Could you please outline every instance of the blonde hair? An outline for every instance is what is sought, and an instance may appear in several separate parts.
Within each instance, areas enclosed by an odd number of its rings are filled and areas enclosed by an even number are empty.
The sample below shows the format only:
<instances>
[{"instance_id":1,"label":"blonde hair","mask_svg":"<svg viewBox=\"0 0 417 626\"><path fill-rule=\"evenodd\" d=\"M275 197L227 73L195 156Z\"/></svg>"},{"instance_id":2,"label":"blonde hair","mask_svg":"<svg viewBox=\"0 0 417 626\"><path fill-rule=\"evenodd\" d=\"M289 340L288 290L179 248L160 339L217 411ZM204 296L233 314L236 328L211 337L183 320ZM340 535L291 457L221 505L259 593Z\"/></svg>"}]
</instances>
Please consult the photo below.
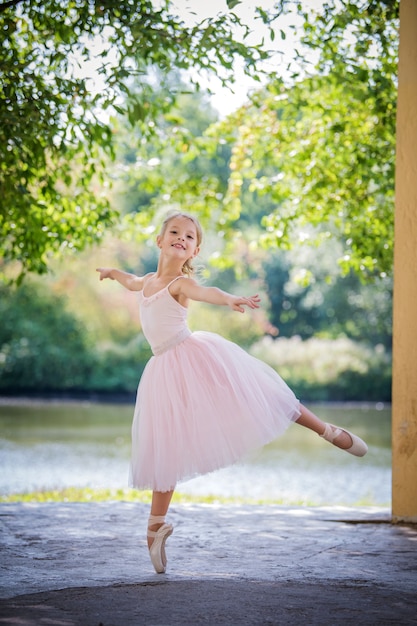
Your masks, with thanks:
<instances>
[{"instance_id":1,"label":"blonde hair","mask_svg":"<svg viewBox=\"0 0 417 626\"><path fill-rule=\"evenodd\" d=\"M172 212L174 213L169 213L163 221L159 235L163 237L168 227L170 221L175 218L185 218L190 220L194 225L196 229L197 239L196 245L197 247L201 245L203 237L203 231L200 223L197 218L190 214L178 211ZM190 276L194 274L195 270L190 259L188 259L182 267L182 271L184 275Z\"/></svg>"}]
</instances>

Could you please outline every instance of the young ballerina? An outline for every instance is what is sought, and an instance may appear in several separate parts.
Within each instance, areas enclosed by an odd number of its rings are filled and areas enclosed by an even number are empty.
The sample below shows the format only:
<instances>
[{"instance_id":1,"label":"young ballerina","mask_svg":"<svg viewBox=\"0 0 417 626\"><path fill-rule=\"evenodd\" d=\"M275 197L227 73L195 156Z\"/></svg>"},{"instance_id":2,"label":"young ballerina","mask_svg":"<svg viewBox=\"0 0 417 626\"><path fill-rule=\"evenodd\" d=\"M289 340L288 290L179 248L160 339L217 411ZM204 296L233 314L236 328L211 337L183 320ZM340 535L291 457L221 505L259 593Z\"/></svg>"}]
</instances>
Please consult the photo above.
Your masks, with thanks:
<instances>
[{"instance_id":1,"label":"young ballerina","mask_svg":"<svg viewBox=\"0 0 417 626\"><path fill-rule=\"evenodd\" d=\"M191 332L187 325L187 304L191 300L229 307L236 312L259 308L259 295L247 297L233 295L214 287L201 286L192 277L192 260L199 252L203 231L196 217L183 213L173 213L166 218L156 241L160 251L157 271L141 277L112 268L97 268L101 280L108 278L117 281L127 289L139 292L140 312L142 329L152 348L153 356L147 364L140 380L132 428L131 486L153 491L147 536L151 560L157 573L165 573L167 562L164 544L174 529L165 519L176 484L180 480L209 472L233 463L252 450L261 447L279 436L293 422L310 429L339 448L359 457L366 454L367 446L361 439L346 430L324 422L299 402L292 391L274 370L233 343L216 334L203 331Z\"/></svg>"}]
</instances>

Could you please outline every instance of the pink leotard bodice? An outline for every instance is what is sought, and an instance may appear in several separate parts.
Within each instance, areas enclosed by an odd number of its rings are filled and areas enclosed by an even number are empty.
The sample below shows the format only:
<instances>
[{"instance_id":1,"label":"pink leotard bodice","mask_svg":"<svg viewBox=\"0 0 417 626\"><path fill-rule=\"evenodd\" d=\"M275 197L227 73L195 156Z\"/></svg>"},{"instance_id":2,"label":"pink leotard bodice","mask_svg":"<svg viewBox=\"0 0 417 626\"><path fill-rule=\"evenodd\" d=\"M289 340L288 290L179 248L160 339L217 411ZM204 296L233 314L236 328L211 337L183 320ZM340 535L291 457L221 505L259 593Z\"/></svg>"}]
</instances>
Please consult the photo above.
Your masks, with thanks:
<instances>
[{"instance_id":1,"label":"pink leotard bodice","mask_svg":"<svg viewBox=\"0 0 417 626\"><path fill-rule=\"evenodd\" d=\"M151 347L152 351L155 356L159 355L185 340L185 339L192 334L187 324L187 309L177 302L169 291L169 287L176 280L183 277L177 277L164 288L147 298L142 290L139 294L140 313L142 330Z\"/></svg>"}]
</instances>

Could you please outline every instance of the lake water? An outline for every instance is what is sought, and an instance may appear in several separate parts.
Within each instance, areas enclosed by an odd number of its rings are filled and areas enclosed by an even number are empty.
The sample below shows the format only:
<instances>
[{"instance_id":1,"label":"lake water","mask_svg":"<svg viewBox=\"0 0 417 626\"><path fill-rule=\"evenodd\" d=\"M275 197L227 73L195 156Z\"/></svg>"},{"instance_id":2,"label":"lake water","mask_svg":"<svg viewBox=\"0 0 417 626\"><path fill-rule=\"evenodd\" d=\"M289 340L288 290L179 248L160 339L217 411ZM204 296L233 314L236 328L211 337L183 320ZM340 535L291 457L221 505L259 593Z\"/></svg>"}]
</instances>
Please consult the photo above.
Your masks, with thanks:
<instances>
[{"instance_id":1,"label":"lake water","mask_svg":"<svg viewBox=\"0 0 417 626\"><path fill-rule=\"evenodd\" d=\"M388 405L365 405L358 406L309 405L323 419L346 427L365 439L369 446L369 453L363 458L354 457L337 449L306 429L293 424L282 437L253 454L243 463L179 484L177 491L192 495L210 495L280 500L284 504L335 505L362 505L391 506L391 410ZM58 403L52 402L10 403L3 401L0 405L0 494L22 493L38 490L62 489L66 487L127 488L130 448L130 434L133 406L86 403Z\"/></svg>"}]
</instances>

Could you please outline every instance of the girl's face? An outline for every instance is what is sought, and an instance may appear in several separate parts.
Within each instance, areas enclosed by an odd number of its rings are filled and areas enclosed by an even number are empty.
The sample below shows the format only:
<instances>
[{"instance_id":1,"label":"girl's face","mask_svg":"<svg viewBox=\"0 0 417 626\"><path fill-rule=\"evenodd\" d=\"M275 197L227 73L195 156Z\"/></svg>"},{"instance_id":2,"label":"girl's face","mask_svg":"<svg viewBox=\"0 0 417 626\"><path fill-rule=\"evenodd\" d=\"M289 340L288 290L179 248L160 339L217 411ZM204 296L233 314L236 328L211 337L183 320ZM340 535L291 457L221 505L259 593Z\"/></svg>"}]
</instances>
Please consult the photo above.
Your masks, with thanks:
<instances>
[{"instance_id":1,"label":"girl's face","mask_svg":"<svg viewBox=\"0 0 417 626\"><path fill-rule=\"evenodd\" d=\"M194 257L198 254L199 250L197 230L195 225L191 219L183 216L178 216L169 220L163 233L157 237L157 244L161 251L178 255L185 261Z\"/></svg>"}]
</instances>

